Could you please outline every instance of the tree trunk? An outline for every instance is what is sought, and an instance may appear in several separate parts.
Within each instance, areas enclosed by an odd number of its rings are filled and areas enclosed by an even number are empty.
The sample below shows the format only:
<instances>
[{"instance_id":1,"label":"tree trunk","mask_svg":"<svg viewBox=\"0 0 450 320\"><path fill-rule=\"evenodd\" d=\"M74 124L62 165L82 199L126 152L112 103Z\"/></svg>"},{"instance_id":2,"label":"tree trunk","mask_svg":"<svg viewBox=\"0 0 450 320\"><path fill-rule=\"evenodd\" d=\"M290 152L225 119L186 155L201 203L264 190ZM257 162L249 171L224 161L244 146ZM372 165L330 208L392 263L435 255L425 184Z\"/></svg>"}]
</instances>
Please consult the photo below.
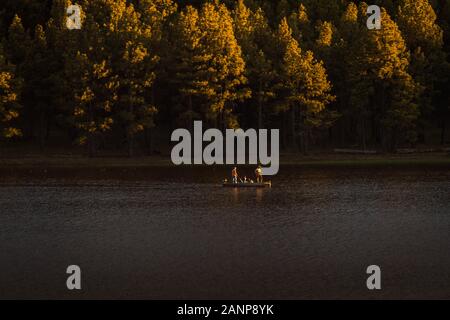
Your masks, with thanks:
<instances>
[{"instance_id":1,"label":"tree trunk","mask_svg":"<svg viewBox=\"0 0 450 320\"><path fill-rule=\"evenodd\" d=\"M380 129L380 133L381 145L383 152L388 152L387 140L388 140L386 131L387 131L385 127L381 125Z\"/></svg>"},{"instance_id":2,"label":"tree trunk","mask_svg":"<svg viewBox=\"0 0 450 320\"><path fill-rule=\"evenodd\" d=\"M147 153L149 156L153 155L154 145L154 137L153 128L147 128L145 134L145 141L147 152Z\"/></svg>"},{"instance_id":3,"label":"tree trunk","mask_svg":"<svg viewBox=\"0 0 450 320\"><path fill-rule=\"evenodd\" d=\"M46 113L43 111L40 112L39 127L39 143L40 149L42 152L45 148L47 135L48 134L46 117Z\"/></svg>"},{"instance_id":4,"label":"tree trunk","mask_svg":"<svg viewBox=\"0 0 450 320\"><path fill-rule=\"evenodd\" d=\"M345 145L346 140L345 127L345 123L347 118L343 110L346 110L346 106L343 98L339 104L339 107L338 112L342 115L338 120L336 123L337 125L336 132L337 130L337 142L340 147L344 147Z\"/></svg>"},{"instance_id":5,"label":"tree trunk","mask_svg":"<svg viewBox=\"0 0 450 320\"><path fill-rule=\"evenodd\" d=\"M297 107L293 106L291 108L291 120L290 118L291 124L291 129L292 143L292 147L295 149L297 149L297 141L296 122L296 108Z\"/></svg>"},{"instance_id":6,"label":"tree trunk","mask_svg":"<svg viewBox=\"0 0 450 320\"><path fill-rule=\"evenodd\" d=\"M259 85L259 89L258 106L258 129L262 129L263 127L262 111L263 105L262 87L262 84L260 80Z\"/></svg>"},{"instance_id":7,"label":"tree trunk","mask_svg":"<svg viewBox=\"0 0 450 320\"><path fill-rule=\"evenodd\" d=\"M380 104L381 109L380 116L378 116L378 121L377 121L380 128L380 136L382 147L384 151L389 151L387 146L389 137L389 131L385 125L382 122L383 117L385 117L386 112L387 108L386 107L385 90L385 86L381 85L380 95L380 99L381 103ZM375 108L371 108L372 111Z\"/></svg>"},{"instance_id":8,"label":"tree trunk","mask_svg":"<svg viewBox=\"0 0 450 320\"><path fill-rule=\"evenodd\" d=\"M398 138L397 128L393 128L395 129L392 129L391 147L391 152L396 152L397 150L397 136Z\"/></svg>"},{"instance_id":9,"label":"tree trunk","mask_svg":"<svg viewBox=\"0 0 450 320\"><path fill-rule=\"evenodd\" d=\"M192 136L193 134L194 128L193 117L192 119L193 109L193 104L192 97L190 94L188 97L188 118L187 129L188 127L191 134Z\"/></svg>"},{"instance_id":10,"label":"tree trunk","mask_svg":"<svg viewBox=\"0 0 450 320\"><path fill-rule=\"evenodd\" d=\"M309 154L309 150L310 140L312 134L311 132L311 128L309 126L306 128L305 141L305 152L304 150L305 155Z\"/></svg>"},{"instance_id":11,"label":"tree trunk","mask_svg":"<svg viewBox=\"0 0 450 320\"><path fill-rule=\"evenodd\" d=\"M306 155L308 152L309 129L306 124L306 119L302 112L299 117L300 129L300 144L299 148L300 152Z\"/></svg>"},{"instance_id":12,"label":"tree trunk","mask_svg":"<svg viewBox=\"0 0 450 320\"><path fill-rule=\"evenodd\" d=\"M287 127L288 129L287 118L287 112L283 112L281 122L282 120L282 143L283 149L286 149L288 146L288 132Z\"/></svg>"},{"instance_id":13,"label":"tree trunk","mask_svg":"<svg viewBox=\"0 0 450 320\"><path fill-rule=\"evenodd\" d=\"M134 134L129 133L128 136L128 155L129 157L133 157L134 155Z\"/></svg>"},{"instance_id":14,"label":"tree trunk","mask_svg":"<svg viewBox=\"0 0 450 320\"><path fill-rule=\"evenodd\" d=\"M366 149L366 129L365 120L364 116L362 116L360 122L361 120L361 131L362 147L365 152Z\"/></svg>"},{"instance_id":15,"label":"tree trunk","mask_svg":"<svg viewBox=\"0 0 450 320\"><path fill-rule=\"evenodd\" d=\"M303 127L301 135L301 152L305 155L307 155L309 151L309 141L310 129L305 127L303 120L302 121L302 127Z\"/></svg>"},{"instance_id":16,"label":"tree trunk","mask_svg":"<svg viewBox=\"0 0 450 320\"><path fill-rule=\"evenodd\" d=\"M90 159L91 158L95 157L97 152L96 139L96 133L92 133L88 132L87 135L88 151ZM89 105L88 109L89 115L88 117L90 122L92 122L94 118L93 109L92 105Z\"/></svg>"},{"instance_id":17,"label":"tree trunk","mask_svg":"<svg viewBox=\"0 0 450 320\"><path fill-rule=\"evenodd\" d=\"M346 143L346 139L345 126L346 119L343 117L341 121L339 123L339 129L338 127L339 133L339 143L341 147L344 147Z\"/></svg>"},{"instance_id":18,"label":"tree trunk","mask_svg":"<svg viewBox=\"0 0 450 320\"><path fill-rule=\"evenodd\" d=\"M214 125L214 127L218 128L222 132L226 132L227 127L226 127L224 114L224 110L222 109L220 109L220 110L217 117L216 118L216 122Z\"/></svg>"},{"instance_id":19,"label":"tree trunk","mask_svg":"<svg viewBox=\"0 0 450 320\"><path fill-rule=\"evenodd\" d=\"M90 134L92 133L88 134L88 153L90 158L94 158L95 157L97 152L96 147L96 139L95 134Z\"/></svg>"},{"instance_id":20,"label":"tree trunk","mask_svg":"<svg viewBox=\"0 0 450 320\"><path fill-rule=\"evenodd\" d=\"M28 117L27 125L24 126L24 139L27 140L32 141L36 138L34 134L35 127L34 129L35 124L36 110L35 112L34 108L33 106L27 115Z\"/></svg>"},{"instance_id":21,"label":"tree trunk","mask_svg":"<svg viewBox=\"0 0 450 320\"><path fill-rule=\"evenodd\" d=\"M127 132L128 148L128 155L129 157L133 157L134 155L134 145L135 133L133 132L131 132L131 128L127 128ZM131 102L130 104L129 109L130 114L134 114L134 106ZM131 93L130 94L131 96Z\"/></svg>"},{"instance_id":22,"label":"tree trunk","mask_svg":"<svg viewBox=\"0 0 450 320\"><path fill-rule=\"evenodd\" d=\"M423 123L419 123L418 128L418 142L422 144L426 144L426 138L425 131Z\"/></svg>"}]
</instances>

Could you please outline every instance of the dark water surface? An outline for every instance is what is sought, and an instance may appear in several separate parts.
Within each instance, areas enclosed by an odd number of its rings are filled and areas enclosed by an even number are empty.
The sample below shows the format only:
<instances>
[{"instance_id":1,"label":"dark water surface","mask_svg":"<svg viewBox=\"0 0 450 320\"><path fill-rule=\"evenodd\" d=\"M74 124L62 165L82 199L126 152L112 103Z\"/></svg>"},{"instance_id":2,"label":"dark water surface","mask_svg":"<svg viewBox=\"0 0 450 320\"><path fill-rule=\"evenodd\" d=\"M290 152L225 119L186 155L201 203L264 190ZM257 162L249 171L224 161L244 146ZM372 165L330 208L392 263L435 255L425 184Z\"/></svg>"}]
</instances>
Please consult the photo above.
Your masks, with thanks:
<instances>
[{"instance_id":1,"label":"dark water surface","mask_svg":"<svg viewBox=\"0 0 450 320\"><path fill-rule=\"evenodd\" d=\"M236 190L223 188L217 183L224 172L202 170L188 176L173 175L166 169L158 169L158 178L131 180L46 180L40 182L20 181L0 183L0 298L112 298L225 299L373 298L450 298L450 174L449 170L339 169L312 169L288 168L274 179L274 188L265 190ZM65 287L67 265L78 264L82 270L82 292L69 292ZM366 267L373 264L382 268L382 291L371 292L366 289Z\"/></svg>"}]
</instances>

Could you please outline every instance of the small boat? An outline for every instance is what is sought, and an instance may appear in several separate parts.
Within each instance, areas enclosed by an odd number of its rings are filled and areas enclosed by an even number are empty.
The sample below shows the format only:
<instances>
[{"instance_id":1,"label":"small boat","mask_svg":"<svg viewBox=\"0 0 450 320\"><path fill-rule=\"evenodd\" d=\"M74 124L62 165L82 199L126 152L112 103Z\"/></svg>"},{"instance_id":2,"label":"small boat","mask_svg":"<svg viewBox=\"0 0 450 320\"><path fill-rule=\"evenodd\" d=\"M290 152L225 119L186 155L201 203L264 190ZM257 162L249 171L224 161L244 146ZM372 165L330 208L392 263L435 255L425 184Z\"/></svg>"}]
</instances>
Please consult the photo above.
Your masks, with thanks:
<instances>
[{"instance_id":1,"label":"small boat","mask_svg":"<svg viewBox=\"0 0 450 320\"><path fill-rule=\"evenodd\" d=\"M223 187L236 188L271 188L272 184L270 180L269 182L259 183L253 183L249 182L243 183L239 183L225 182L223 183Z\"/></svg>"}]
</instances>

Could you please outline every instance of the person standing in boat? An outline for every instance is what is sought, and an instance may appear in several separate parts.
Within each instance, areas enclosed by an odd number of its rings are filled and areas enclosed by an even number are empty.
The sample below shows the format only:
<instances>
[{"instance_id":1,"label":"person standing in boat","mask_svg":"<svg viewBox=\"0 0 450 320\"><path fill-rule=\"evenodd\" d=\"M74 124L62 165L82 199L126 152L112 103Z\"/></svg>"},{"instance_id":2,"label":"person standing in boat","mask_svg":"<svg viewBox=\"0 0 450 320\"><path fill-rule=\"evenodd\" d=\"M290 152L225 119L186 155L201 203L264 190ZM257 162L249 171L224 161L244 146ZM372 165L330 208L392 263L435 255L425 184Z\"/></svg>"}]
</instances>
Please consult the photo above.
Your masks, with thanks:
<instances>
[{"instance_id":1,"label":"person standing in boat","mask_svg":"<svg viewBox=\"0 0 450 320\"><path fill-rule=\"evenodd\" d=\"M255 171L255 174L257 183L263 183L263 178L261 165L260 167L259 165Z\"/></svg>"},{"instance_id":2,"label":"person standing in boat","mask_svg":"<svg viewBox=\"0 0 450 320\"><path fill-rule=\"evenodd\" d=\"M232 182L234 183L238 183L238 174L237 169L238 168L234 167L231 174L232 176Z\"/></svg>"}]
</instances>

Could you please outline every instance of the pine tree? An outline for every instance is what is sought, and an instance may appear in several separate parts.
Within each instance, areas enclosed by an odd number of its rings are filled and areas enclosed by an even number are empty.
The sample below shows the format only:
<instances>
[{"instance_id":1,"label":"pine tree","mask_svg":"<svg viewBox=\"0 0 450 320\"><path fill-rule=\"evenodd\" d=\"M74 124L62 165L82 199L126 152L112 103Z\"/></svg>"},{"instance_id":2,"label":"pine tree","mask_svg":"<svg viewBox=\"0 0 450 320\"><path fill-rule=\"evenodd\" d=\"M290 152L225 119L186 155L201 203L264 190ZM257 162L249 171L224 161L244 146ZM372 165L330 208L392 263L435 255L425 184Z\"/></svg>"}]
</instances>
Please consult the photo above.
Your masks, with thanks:
<instances>
[{"instance_id":1,"label":"pine tree","mask_svg":"<svg viewBox=\"0 0 450 320\"><path fill-rule=\"evenodd\" d=\"M200 117L216 127L234 127L238 125L236 116L232 112L233 103L249 97L249 91L245 86L247 80L244 75L245 65L241 50L234 35L232 19L229 10L223 5L205 3L200 12L189 6L180 14L176 22L175 31L176 37L174 41L176 56L172 58L174 68L173 73L177 76L173 81L179 87L178 91L182 98L182 102L185 107L180 116L188 126L193 117Z\"/></svg>"},{"instance_id":2,"label":"pine tree","mask_svg":"<svg viewBox=\"0 0 450 320\"><path fill-rule=\"evenodd\" d=\"M178 7L175 1L169 0L139 0L134 6L139 13L142 24L141 28L145 28L144 34L151 34L150 44L145 47L154 55L159 57L159 62L155 67L154 73L157 75L154 80L150 92L150 103L154 106L158 105L158 116L161 120L167 114L165 111L169 109L167 105L170 107L170 100L171 96L167 86L168 80L171 76L166 73L165 67L161 61L161 57L165 57L169 56L173 48L169 44L169 34L170 24L177 11ZM147 153L152 154L154 149L153 145L155 133L153 126L146 126L144 135L145 139ZM156 128L158 123L154 123Z\"/></svg>"},{"instance_id":3,"label":"pine tree","mask_svg":"<svg viewBox=\"0 0 450 320\"><path fill-rule=\"evenodd\" d=\"M441 144L445 144L448 140L447 136L450 119L450 93L448 89L450 85L450 70L449 66L450 62L450 1L441 1L440 10L440 24L444 31L444 51L448 60L441 70L444 72L444 76L440 77L439 82L437 85L438 91L438 99L436 117L440 119L441 131Z\"/></svg>"},{"instance_id":4,"label":"pine tree","mask_svg":"<svg viewBox=\"0 0 450 320\"><path fill-rule=\"evenodd\" d=\"M20 75L22 65L28 56L31 45L31 40L28 34L22 25L22 21L20 17L16 15L13 20L9 28L8 34L7 49L6 53L9 59L13 64L17 66L17 71Z\"/></svg>"},{"instance_id":5,"label":"pine tree","mask_svg":"<svg viewBox=\"0 0 450 320\"><path fill-rule=\"evenodd\" d=\"M88 145L90 156L95 155L99 141L105 137L107 132L116 130L125 136L128 146L128 153L131 157L134 153L136 137L146 130L155 126L154 116L157 112L157 107L153 104L151 92L155 77L155 69L158 58L156 54L152 53L155 37L152 31L158 27L161 21L153 19L149 16L144 17L124 0L119 1L105 0L106 1L86 2L83 7L85 12L82 30L74 35L77 45L67 50L66 55L66 64L67 76L70 80L70 85L75 88L72 122L79 131L79 143ZM154 8L150 6L156 3L145 2L140 9L155 15Z\"/></svg>"},{"instance_id":6,"label":"pine tree","mask_svg":"<svg viewBox=\"0 0 450 320\"><path fill-rule=\"evenodd\" d=\"M34 77L38 76L32 69L32 51L33 43L28 33L23 26L21 18L16 15L13 20L9 28L8 33L7 45L6 49L8 60L15 65L15 74L23 80L21 103L23 107L21 119L24 138L28 140L32 139L34 135L34 123L35 117L33 113L34 103L35 102L29 95L32 79Z\"/></svg>"},{"instance_id":7,"label":"pine tree","mask_svg":"<svg viewBox=\"0 0 450 320\"><path fill-rule=\"evenodd\" d=\"M335 91L337 94L337 110L341 116L337 123L336 130L336 134L341 145L345 145L348 141L360 143L363 149L366 149L367 139L367 120L371 115L369 111L369 95L370 85L366 82L360 82L365 72L365 66L362 60L366 43L367 31L366 26L359 14L358 6L354 3L350 2L342 14L337 28L338 32L336 36L339 40L336 44L330 68L331 78L332 76Z\"/></svg>"},{"instance_id":8,"label":"pine tree","mask_svg":"<svg viewBox=\"0 0 450 320\"><path fill-rule=\"evenodd\" d=\"M83 145L88 144L89 155L92 157L96 155L99 141L103 133L111 130L114 122L112 109L117 98L118 79L114 75L107 60L104 60L99 63L93 63L92 58L87 54L78 53L71 65L67 67L67 73L71 76L74 93L75 108L73 111L73 122L75 126L79 131L78 144Z\"/></svg>"},{"instance_id":9,"label":"pine tree","mask_svg":"<svg viewBox=\"0 0 450 320\"><path fill-rule=\"evenodd\" d=\"M266 19L263 14L260 8L253 12L245 6L244 1L239 0L233 13L235 34L239 44L241 46L246 64L246 76L249 80L249 86L253 94L250 104L257 106L257 124L258 128L264 128L264 110L263 106L267 104L270 98L273 98L272 82L275 76L273 63L269 59L271 51L267 44L273 42L274 38Z\"/></svg>"},{"instance_id":10,"label":"pine tree","mask_svg":"<svg viewBox=\"0 0 450 320\"><path fill-rule=\"evenodd\" d=\"M179 13L174 24L169 32L170 37L169 42L173 49L167 55L162 57L162 65L166 66L166 72L168 75L166 80L171 89L171 94L174 107L171 115L179 125L190 127L194 119L200 117L200 112L197 101L203 95L201 89L203 82L200 81L199 72L207 58L202 54L200 45L201 33L198 22L199 18L198 10L191 6L187 6L183 11Z\"/></svg>"},{"instance_id":11,"label":"pine tree","mask_svg":"<svg viewBox=\"0 0 450 320\"><path fill-rule=\"evenodd\" d=\"M409 47L413 50L420 47L427 53L433 51L437 48L441 48L443 44L443 34L442 30L437 23L437 17L435 12L428 0L401 0L398 9L398 25Z\"/></svg>"},{"instance_id":12,"label":"pine tree","mask_svg":"<svg viewBox=\"0 0 450 320\"><path fill-rule=\"evenodd\" d=\"M164 25L168 18L174 14L177 10L177 5L171 0L138 0L135 6L136 11L140 14L140 19L143 23L142 27L150 28L151 29L146 31L152 33L152 39L155 43L155 45L159 43L163 37Z\"/></svg>"},{"instance_id":13,"label":"pine tree","mask_svg":"<svg viewBox=\"0 0 450 320\"><path fill-rule=\"evenodd\" d=\"M339 91L346 81L345 76L345 70L342 70L344 57L342 57L342 40L339 36L338 30L331 22L327 21L322 22L318 21L316 28L317 37L313 48L313 52L317 59L323 61L327 74L329 80L332 85L332 89L331 93L335 97L329 107L319 114L321 119L317 120L324 129L328 129L332 128L341 116L339 109L339 102L341 91Z\"/></svg>"},{"instance_id":14,"label":"pine tree","mask_svg":"<svg viewBox=\"0 0 450 320\"><path fill-rule=\"evenodd\" d=\"M205 33L202 42L203 51L211 56L207 64L209 67L203 75L206 76L212 94L207 112L207 118L213 121L220 127L227 127L232 128L238 126L238 121L232 111L232 103L249 98L251 93L246 86L247 80L245 76L245 62L242 56L242 52L235 37L233 29L233 23L230 12L225 5L215 5L206 3L202 8L200 15L199 23L200 29Z\"/></svg>"},{"instance_id":15,"label":"pine tree","mask_svg":"<svg viewBox=\"0 0 450 320\"><path fill-rule=\"evenodd\" d=\"M50 12L50 17L44 28L46 44L45 55L38 51L37 54L43 56L41 68L47 68L42 70L43 78L42 85L48 84L49 90L49 98L44 109L48 116L47 123L41 124L42 129L46 126L53 125L63 129L65 134L73 141L77 138L76 130L74 130L75 125L73 121L73 111L75 107L75 100L74 98L72 76L67 69L69 65L73 64L76 59L77 53L85 50L86 44L86 35L83 31L85 15L82 11L82 30L69 30L67 27L67 8L73 3L69 0L53 0ZM42 139L41 134L41 145L46 143Z\"/></svg>"},{"instance_id":16,"label":"pine tree","mask_svg":"<svg viewBox=\"0 0 450 320\"><path fill-rule=\"evenodd\" d=\"M344 1L315 0L302 0L302 2L305 6L310 14L310 17L314 20L327 20L335 23L339 19L345 3Z\"/></svg>"},{"instance_id":17,"label":"pine tree","mask_svg":"<svg viewBox=\"0 0 450 320\"><path fill-rule=\"evenodd\" d=\"M318 24L316 30L317 28L318 37L316 40L316 45L321 48L324 48L329 47L332 45L333 37L333 26L330 22L326 21Z\"/></svg>"},{"instance_id":18,"label":"pine tree","mask_svg":"<svg viewBox=\"0 0 450 320\"><path fill-rule=\"evenodd\" d=\"M439 84L445 81L447 71L449 70L443 48L443 32L437 23L437 18L436 14L428 0L421 0L417 1L407 0L401 0L398 9L398 15L399 26L405 38L408 48L412 51L410 70L413 77L424 88L420 97L421 122L419 124L421 131L421 140L425 143L424 128L430 120L431 114L435 108L442 108L442 94L438 90Z\"/></svg>"},{"instance_id":19,"label":"pine tree","mask_svg":"<svg viewBox=\"0 0 450 320\"><path fill-rule=\"evenodd\" d=\"M375 124L374 130L383 147L387 150L394 150L399 142L415 142L415 121L420 113L416 102L420 89L408 72L409 62L409 53L404 40L398 27L383 8L382 13L382 30L367 31L364 44L357 53L357 57L353 63L352 72L353 83L352 88L352 105L360 105L363 123L370 116ZM361 16L364 20L366 8L364 3L361 7ZM366 130L364 125L363 134L365 135Z\"/></svg>"},{"instance_id":20,"label":"pine tree","mask_svg":"<svg viewBox=\"0 0 450 320\"><path fill-rule=\"evenodd\" d=\"M118 37L120 48L116 53L120 54L122 59L118 59L114 68L120 79L119 91L121 92L119 99L119 110L118 117L125 127L128 144L128 152L131 157L134 153L134 144L135 136L155 126L154 116L157 112L157 108L148 101L147 95L147 91L151 91L155 77L155 70L158 59L156 55L151 53L153 37L151 28L147 28L141 22L137 13L132 6L127 6L123 13L119 24Z\"/></svg>"},{"instance_id":21,"label":"pine tree","mask_svg":"<svg viewBox=\"0 0 450 320\"><path fill-rule=\"evenodd\" d=\"M66 77L72 90L73 100L70 122L78 131L78 144L87 145L90 157L96 155L99 143L106 132L111 131L114 123L114 107L118 100L119 80L113 69L113 58L111 54L116 47L116 42L111 35L119 23L113 9L123 8L123 3L119 3L117 8L112 1L103 1L101 2L89 2L84 9L86 15L80 35L77 47L69 49L65 67Z\"/></svg>"},{"instance_id":22,"label":"pine tree","mask_svg":"<svg viewBox=\"0 0 450 320\"><path fill-rule=\"evenodd\" d=\"M317 61L311 51L302 52L297 41L293 37L286 18L282 20L279 29L279 38L284 46L282 46L284 54L280 72L281 80L278 86L278 97L281 99L280 110L290 111L292 143L295 148L297 145L297 136L301 136L301 150L307 153L310 133L312 128L320 125L320 118L318 116L334 98L330 93L331 89L331 85L327 78L327 74L322 62Z\"/></svg>"},{"instance_id":23,"label":"pine tree","mask_svg":"<svg viewBox=\"0 0 450 320\"><path fill-rule=\"evenodd\" d=\"M291 28L294 38L305 47L311 47L312 45L314 32L312 26L306 7L301 2L298 7L297 11L293 12L289 15L288 22L290 28Z\"/></svg>"},{"instance_id":24,"label":"pine tree","mask_svg":"<svg viewBox=\"0 0 450 320\"><path fill-rule=\"evenodd\" d=\"M277 22L288 16L291 10L291 8L290 4L288 0L279 0L276 5Z\"/></svg>"},{"instance_id":25,"label":"pine tree","mask_svg":"<svg viewBox=\"0 0 450 320\"><path fill-rule=\"evenodd\" d=\"M43 25L48 19L48 6L50 1L46 0L2 0L0 3L0 37L5 36L10 25L16 15L22 18L21 19L25 30L34 30L37 25L39 24Z\"/></svg>"},{"instance_id":26,"label":"pine tree","mask_svg":"<svg viewBox=\"0 0 450 320\"><path fill-rule=\"evenodd\" d=\"M0 138L2 137L8 139L21 136L22 134L21 130L16 125L19 115L20 105L19 101L21 85L21 80L16 77L14 70L14 66L7 62L2 46L0 46Z\"/></svg>"},{"instance_id":27,"label":"pine tree","mask_svg":"<svg viewBox=\"0 0 450 320\"><path fill-rule=\"evenodd\" d=\"M58 80L57 76L60 71L54 66L55 60L48 48L48 44L45 32L42 26L38 25L35 30L30 54L25 64L27 76L26 77L26 91L27 109L29 113L31 131L34 126L35 119L37 118L39 143L41 148L44 148L47 139L50 117L55 111L54 99L58 94Z\"/></svg>"}]
</instances>

